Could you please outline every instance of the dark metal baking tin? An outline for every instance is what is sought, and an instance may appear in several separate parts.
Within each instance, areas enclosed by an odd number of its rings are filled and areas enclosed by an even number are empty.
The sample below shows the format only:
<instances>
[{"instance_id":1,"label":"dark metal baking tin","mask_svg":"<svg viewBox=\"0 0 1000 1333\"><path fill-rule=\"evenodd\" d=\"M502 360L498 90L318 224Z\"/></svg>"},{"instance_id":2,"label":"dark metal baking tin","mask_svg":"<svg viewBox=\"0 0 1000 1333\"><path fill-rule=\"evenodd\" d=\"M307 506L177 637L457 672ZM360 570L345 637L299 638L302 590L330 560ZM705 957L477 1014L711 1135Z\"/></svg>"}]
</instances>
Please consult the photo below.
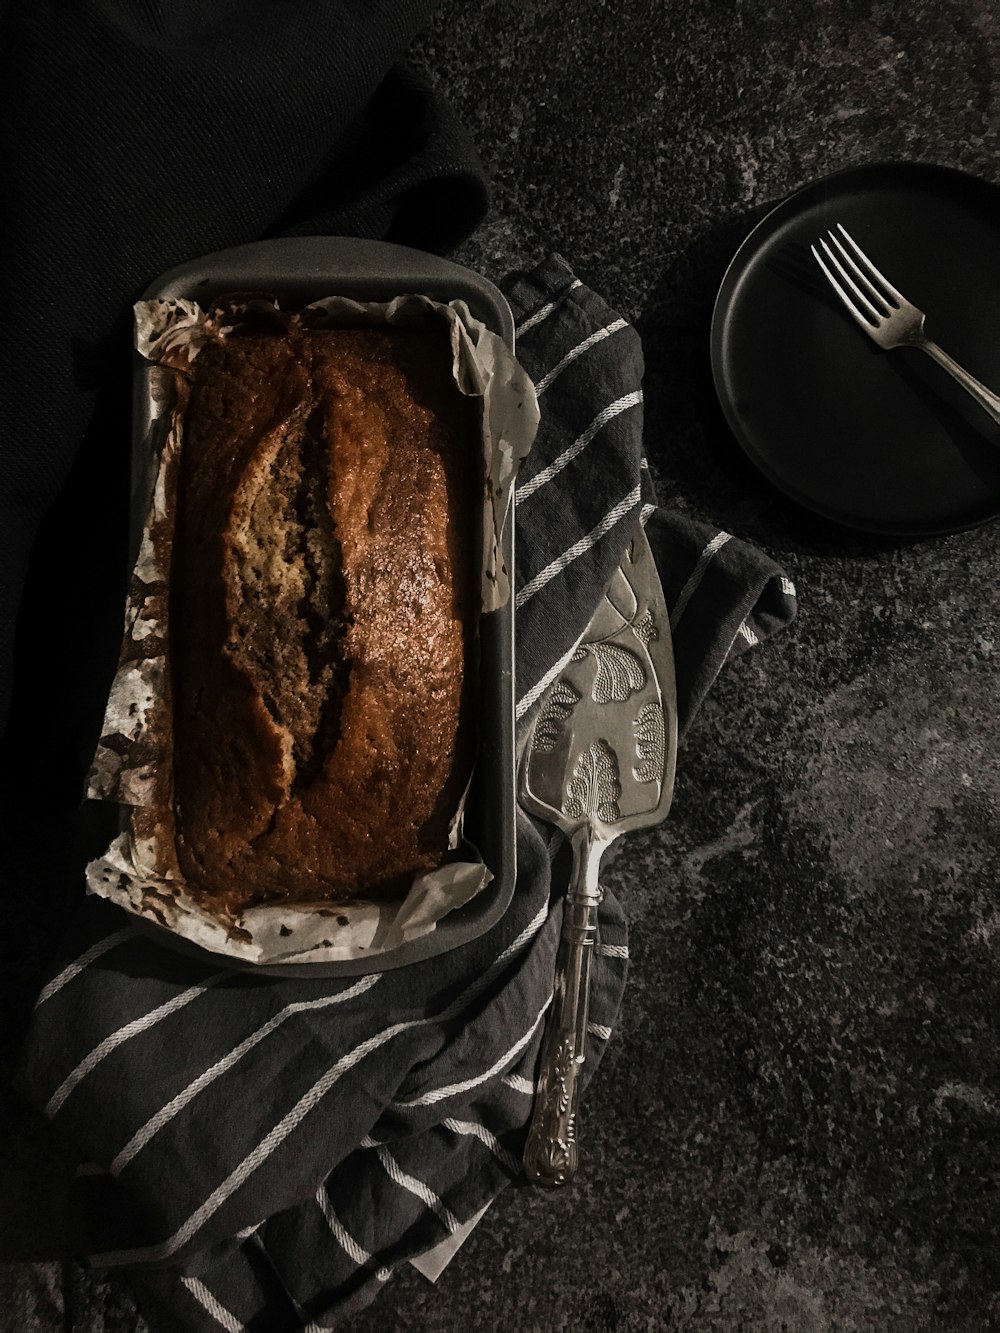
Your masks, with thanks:
<instances>
[{"instance_id":1,"label":"dark metal baking tin","mask_svg":"<svg viewBox=\"0 0 1000 1333\"><path fill-rule=\"evenodd\" d=\"M204 306L229 292L272 294L283 308L294 309L337 294L361 302L388 301L401 294L419 293L439 302L465 300L472 314L514 349L514 323L506 299L494 285L467 268L416 250L382 242L338 237L271 239L211 254L172 269L154 282L143 295L145 300L179 298L193 300ZM342 961L263 966L210 953L143 918L136 919L145 931L168 946L212 962L258 973L318 978L348 976L384 971L437 956L480 936L499 920L511 902L516 878L514 708L514 597L504 607L483 617L480 630L479 755L465 816L465 834L480 851L494 878L472 901L443 918L434 931L385 954ZM154 477L151 438L152 413L150 365L136 354L132 483L132 563L136 557ZM502 553L507 569L513 572L515 507L511 504L502 537Z\"/></svg>"}]
</instances>

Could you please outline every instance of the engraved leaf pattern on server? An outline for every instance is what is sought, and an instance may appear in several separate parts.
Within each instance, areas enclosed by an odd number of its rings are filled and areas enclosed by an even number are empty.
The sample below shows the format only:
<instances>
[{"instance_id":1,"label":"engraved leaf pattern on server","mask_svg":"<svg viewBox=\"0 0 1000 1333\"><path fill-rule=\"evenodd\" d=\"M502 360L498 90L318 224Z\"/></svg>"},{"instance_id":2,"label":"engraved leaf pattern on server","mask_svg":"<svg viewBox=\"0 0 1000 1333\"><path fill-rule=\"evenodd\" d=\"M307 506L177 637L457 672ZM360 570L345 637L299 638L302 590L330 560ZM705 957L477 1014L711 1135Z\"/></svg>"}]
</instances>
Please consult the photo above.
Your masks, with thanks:
<instances>
[{"instance_id":1,"label":"engraved leaf pattern on server","mask_svg":"<svg viewBox=\"0 0 1000 1333\"><path fill-rule=\"evenodd\" d=\"M565 813L574 818L587 818L595 815L605 823L613 823L620 818L619 802L622 792L616 754L606 740L598 740L581 755L569 784Z\"/></svg>"},{"instance_id":2,"label":"engraved leaf pattern on server","mask_svg":"<svg viewBox=\"0 0 1000 1333\"><path fill-rule=\"evenodd\" d=\"M643 688L647 679L646 669L636 654L618 644L611 642L596 642L588 645L597 662L597 670L592 689L593 698L597 703L626 702L630 696Z\"/></svg>"},{"instance_id":3,"label":"engraved leaf pattern on server","mask_svg":"<svg viewBox=\"0 0 1000 1333\"><path fill-rule=\"evenodd\" d=\"M567 681L561 679L550 692L541 711L536 725L533 743L533 749L543 753L551 752L556 746L562 726L570 717L573 709L583 696Z\"/></svg>"},{"instance_id":4,"label":"engraved leaf pattern on server","mask_svg":"<svg viewBox=\"0 0 1000 1333\"><path fill-rule=\"evenodd\" d=\"M635 720L637 762L633 769L636 780L643 783L662 781L664 769L665 741L665 728L662 705L651 701L642 708Z\"/></svg>"},{"instance_id":5,"label":"engraved leaf pattern on server","mask_svg":"<svg viewBox=\"0 0 1000 1333\"><path fill-rule=\"evenodd\" d=\"M643 645L647 646L650 642L658 637L658 631L651 611L647 609L643 615L634 620L630 625L633 632Z\"/></svg>"}]
</instances>

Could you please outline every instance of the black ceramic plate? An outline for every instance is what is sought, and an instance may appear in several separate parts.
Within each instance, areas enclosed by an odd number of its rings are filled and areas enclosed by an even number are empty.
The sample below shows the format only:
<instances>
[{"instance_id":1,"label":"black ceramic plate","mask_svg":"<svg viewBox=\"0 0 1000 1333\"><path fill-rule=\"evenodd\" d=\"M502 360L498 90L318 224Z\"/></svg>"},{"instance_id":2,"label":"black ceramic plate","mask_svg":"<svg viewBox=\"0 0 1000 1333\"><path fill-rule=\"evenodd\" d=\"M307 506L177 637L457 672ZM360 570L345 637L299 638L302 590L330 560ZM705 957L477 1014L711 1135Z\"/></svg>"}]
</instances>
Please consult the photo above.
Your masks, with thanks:
<instances>
[{"instance_id":1,"label":"black ceramic plate","mask_svg":"<svg viewBox=\"0 0 1000 1333\"><path fill-rule=\"evenodd\" d=\"M915 349L881 350L860 330L830 290L808 247L840 221L892 283L926 314L927 333L987 387L1000 391L1000 187L956 170L918 163L889 163L852 168L803 188L770 212L740 246L722 282L713 317L710 348L716 388L731 429L753 463L779 488L804 506L836 522L875 533L909 538L955 531L1000 515L1000 428L929 358Z\"/></svg>"}]
</instances>

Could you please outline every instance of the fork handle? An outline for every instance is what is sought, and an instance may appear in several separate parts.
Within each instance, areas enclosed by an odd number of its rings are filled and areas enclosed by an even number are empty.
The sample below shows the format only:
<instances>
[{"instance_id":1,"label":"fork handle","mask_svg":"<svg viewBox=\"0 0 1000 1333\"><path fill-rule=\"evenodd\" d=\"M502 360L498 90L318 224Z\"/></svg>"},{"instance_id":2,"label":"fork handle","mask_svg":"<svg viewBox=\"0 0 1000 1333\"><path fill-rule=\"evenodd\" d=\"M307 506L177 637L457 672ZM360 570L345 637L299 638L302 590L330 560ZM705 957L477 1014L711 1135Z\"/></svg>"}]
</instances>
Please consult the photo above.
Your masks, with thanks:
<instances>
[{"instance_id":1,"label":"fork handle","mask_svg":"<svg viewBox=\"0 0 1000 1333\"><path fill-rule=\"evenodd\" d=\"M928 337L917 341L914 345L926 353L953 377L994 421L1000 424L1000 395L994 393L977 380Z\"/></svg>"},{"instance_id":2,"label":"fork handle","mask_svg":"<svg viewBox=\"0 0 1000 1333\"><path fill-rule=\"evenodd\" d=\"M574 868L567 891L552 1007L544 1036L535 1105L523 1159L525 1174L535 1184L552 1187L567 1184L575 1175L578 1163L577 1118L585 1054L589 1009L590 965L596 936L598 909L602 895L598 879L600 859L607 843L595 837L592 829L585 825L573 835Z\"/></svg>"}]
</instances>

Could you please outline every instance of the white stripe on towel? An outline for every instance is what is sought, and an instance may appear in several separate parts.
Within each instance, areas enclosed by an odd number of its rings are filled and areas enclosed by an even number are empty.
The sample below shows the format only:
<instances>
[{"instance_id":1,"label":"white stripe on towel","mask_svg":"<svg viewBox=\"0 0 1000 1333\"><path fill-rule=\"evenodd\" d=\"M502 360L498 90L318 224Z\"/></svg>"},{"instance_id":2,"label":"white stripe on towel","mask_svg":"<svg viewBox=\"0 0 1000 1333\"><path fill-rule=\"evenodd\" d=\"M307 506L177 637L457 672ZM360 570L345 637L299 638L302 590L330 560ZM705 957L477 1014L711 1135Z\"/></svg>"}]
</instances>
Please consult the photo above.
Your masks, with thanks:
<instances>
[{"instance_id":1,"label":"white stripe on towel","mask_svg":"<svg viewBox=\"0 0 1000 1333\"><path fill-rule=\"evenodd\" d=\"M587 1028L587 1033L600 1039L606 1041L610 1039L612 1035L612 1029L607 1026L594 1023L588 1023Z\"/></svg>"},{"instance_id":2,"label":"white stripe on towel","mask_svg":"<svg viewBox=\"0 0 1000 1333\"><path fill-rule=\"evenodd\" d=\"M370 1263L373 1256L354 1239L334 1212L325 1188L322 1186L315 1197L330 1230L347 1255L359 1266ZM387 1268L379 1268L375 1275L381 1281L386 1281L391 1275L391 1270Z\"/></svg>"},{"instance_id":3,"label":"white stripe on towel","mask_svg":"<svg viewBox=\"0 0 1000 1333\"><path fill-rule=\"evenodd\" d=\"M505 964L525 946L538 932L547 919L548 915L548 904L544 904L539 910L534 917L511 944L502 953L490 967L485 975L484 982L489 985ZM482 986L478 984L471 989L476 995Z\"/></svg>"},{"instance_id":4,"label":"white stripe on towel","mask_svg":"<svg viewBox=\"0 0 1000 1333\"><path fill-rule=\"evenodd\" d=\"M520 337L529 330L540 323L556 310L568 294L582 285L580 279L574 279L562 293L555 299L545 304L537 311L516 327L515 336Z\"/></svg>"},{"instance_id":5,"label":"white stripe on towel","mask_svg":"<svg viewBox=\"0 0 1000 1333\"><path fill-rule=\"evenodd\" d=\"M514 1074L507 1074L502 1081L513 1090L525 1095L534 1096L535 1092L535 1086L532 1081L520 1075Z\"/></svg>"},{"instance_id":6,"label":"white stripe on towel","mask_svg":"<svg viewBox=\"0 0 1000 1333\"><path fill-rule=\"evenodd\" d=\"M759 638L745 620L739 626L738 632L746 641L751 647L759 643Z\"/></svg>"},{"instance_id":7,"label":"white stripe on towel","mask_svg":"<svg viewBox=\"0 0 1000 1333\"><path fill-rule=\"evenodd\" d=\"M136 927L127 926L98 941L64 969L43 988L36 1001L36 1008L45 1002L94 961L99 957L121 943L137 934Z\"/></svg>"},{"instance_id":8,"label":"white stripe on towel","mask_svg":"<svg viewBox=\"0 0 1000 1333\"><path fill-rule=\"evenodd\" d=\"M107 1037L84 1058L66 1078L50 1099L44 1113L50 1118L55 1115L76 1086L109 1054L134 1036L138 1035L199 997L207 990L230 975L227 971L211 976L207 981L189 988L155 1009L135 1019Z\"/></svg>"},{"instance_id":9,"label":"white stripe on towel","mask_svg":"<svg viewBox=\"0 0 1000 1333\"><path fill-rule=\"evenodd\" d=\"M506 1052L487 1070L466 1080L432 1090L415 1098L394 1101L393 1107L407 1109L435 1104L450 1097L467 1091L487 1081L498 1073L518 1055L528 1045L541 1023L552 999L550 994L542 1007L532 1025L507 1052Z\"/></svg>"},{"instance_id":10,"label":"white stripe on towel","mask_svg":"<svg viewBox=\"0 0 1000 1333\"><path fill-rule=\"evenodd\" d=\"M785 576L780 576L779 583L781 590L785 595L792 597L796 597L796 591L794 583L790 579Z\"/></svg>"},{"instance_id":11,"label":"white stripe on towel","mask_svg":"<svg viewBox=\"0 0 1000 1333\"><path fill-rule=\"evenodd\" d=\"M520 720L523 716L556 678L571 659L579 646L579 639L572 646L519 701L516 707L516 720Z\"/></svg>"},{"instance_id":12,"label":"white stripe on towel","mask_svg":"<svg viewBox=\"0 0 1000 1333\"><path fill-rule=\"evenodd\" d=\"M489 1149L512 1175L519 1175L521 1170L521 1161L508 1151L495 1135L479 1122L448 1118L443 1121L443 1127L456 1134L477 1138Z\"/></svg>"},{"instance_id":13,"label":"white stripe on towel","mask_svg":"<svg viewBox=\"0 0 1000 1333\"><path fill-rule=\"evenodd\" d=\"M221 1304L200 1279L183 1275L180 1280L189 1292L198 1302L227 1333L246 1333L246 1326Z\"/></svg>"},{"instance_id":14,"label":"white stripe on towel","mask_svg":"<svg viewBox=\"0 0 1000 1333\"><path fill-rule=\"evenodd\" d=\"M682 589L670 614L670 625L672 630L676 628L691 598L701 582L713 557L732 537L728 532L720 531L707 543Z\"/></svg>"},{"instance_id":15,"label":"white stripe on towel","mask_svg":"<svg viewBox=\"0 0 1000 1333\"><path fill-rule=\"evenodd\" d=\"M617 523L639 503L641 486L637 485L588 533L581 538L535 576L516 594L515 605L518 610L531 598L570 564L590 549L614 527Z\"/></svg>"},{"instance_id":16,"label":"white stripe on towel","mask_svg":"<svg viewBox=\"0 0 1000 1333\"><path fill-rule=\"evenodd\" d=\"M381 974L371 974L340 993L310 1001L300 1001L289 1004L242 1041L225 1056L207 1069L189 1084L142 1126L116 1156L110 1166L111 1174L117 1176L142 1148L192 1100L216 1079L231 1068L257 1044L275 1030L289 1017L300 1012L327 1008L354 998L371 989L377 982Z\"/></svg>"},{"instance_id":17,"label":"white stripe on towel","mask_svg":"<svg viewBox=\"0 0 1000 1333\"><path fill-rule=\"evenodd\" d=\"M629 959L629 952L627 946L598 943L595 947L595 953L601 956L625 960Z\"/></svg>"},{"instance_id":18,"label":"white stripe on towel","mask_svg":"<svg viewBox=\"0 0 1000 1333\"><path fill-rule=\"evenodd\" d=\"M415 1196L436 1214L449 1232L453 1233L461 1229L461 1224L436 1193L423 1182L404 1171L397 1161L383 1146L377 1150L378 1160L392 1180L399 1186Z\"/></svg>"},{"instance_id":19,"label":"white stripe on towel","mask_svg":"<svg viewBox=\"0 0 1000 1333\"><path fill-rule=\"evenodd\" d=\"M613 402L604 408L575 440L550 464L518 488L515 493L515 505L519 505L540 489L574 460L587 446L606 424L630 408L642 404L642 391L635 391Z\"/></svg>"},{"instance_id":20,"label":"white stripe on towel","mask_svg":"<svg viewBox=\"0 0 1000 1333\"><path fill-rule=\"evenodd\" d=\"M618 331L627 327L627 322L620 318L612 323L597 330L577 345L569 352L545 375L535 384L536 395L540 396L567 366L593 346L599 343Z\"/></svg>"}]
</instances>

